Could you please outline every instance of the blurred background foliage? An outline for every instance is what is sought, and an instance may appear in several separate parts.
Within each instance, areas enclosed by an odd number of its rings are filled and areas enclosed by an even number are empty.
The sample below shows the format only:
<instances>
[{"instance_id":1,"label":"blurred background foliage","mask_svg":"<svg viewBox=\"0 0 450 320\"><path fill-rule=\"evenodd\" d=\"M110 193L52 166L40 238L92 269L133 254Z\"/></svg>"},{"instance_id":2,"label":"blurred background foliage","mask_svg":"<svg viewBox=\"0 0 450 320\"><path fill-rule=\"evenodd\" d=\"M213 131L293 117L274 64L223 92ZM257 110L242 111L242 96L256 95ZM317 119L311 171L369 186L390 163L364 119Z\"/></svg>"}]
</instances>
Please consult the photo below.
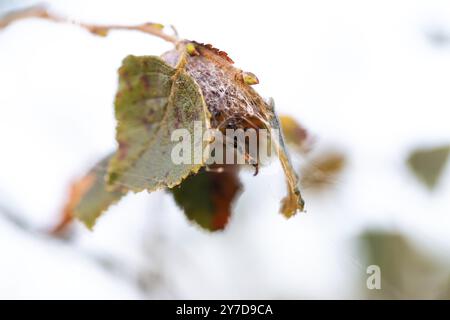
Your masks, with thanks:
<instances>
[{"instance_id":1,"label":"blurred background foliage","mask_svg":"<svg viewBox=\"0 0 450 320\"><path fill-rule=\"evenodd\" d=\"M366 257L367 265L378 265L382 271L382 285L381 290L370 290L366 289L367 298L384 299L450 299L449 285L450 277L450 268L448 262L419 249L400 233L376 230L371 230L363 234L360 239L362 252Z\"/></svg>"},{"instance_id":2,"label":"blurred background foliage","mask_svg":"<svg viewBox=\"0 0 450 320\"><path fill-rule=\"evenodd\" d=\"M186 218L171 196L166 193L129 195L100 219L93 233L76 223L55 231L72 184L98 159L114 149L113 99L117 86L117 69L125 55L160 54L170 48L156 39L120 31L100 40L76 28L39 21L24 21L0 31L0 142L3 151L0 162L0 298L290 298L450 299L450 179L449 160L450 140L448 84L450 80L450 4L446 1L285 1L231 2L218 13L201 2L165 1L154 5L144 1L53 1L48 2L51 8L71 18L100 23L139 23L150 20L175 24L182 37L208 42L228 52L239 67L255 73L261 81L256 88L263 96L273 96L287 126L293 128L286 134L302 143L290 146L297 151L292 158L301 178L307 212L286 221L277 211L285 187L280 168L274 163L254 177L252 169L241 171L242 184L246 191L234 204L226 229L211 234ZM367 268L377 264L381 270L381 291L366 288ZM0 13L37 3L33 1L0 1ZM251 13L253 29L241 26L228 21L247 21ZM211 219L201 219L201 224L211 227ZM191 183L211 184L205 179ZM298 128L289 118L301 124Z\"/></svg>"}]
</instances>

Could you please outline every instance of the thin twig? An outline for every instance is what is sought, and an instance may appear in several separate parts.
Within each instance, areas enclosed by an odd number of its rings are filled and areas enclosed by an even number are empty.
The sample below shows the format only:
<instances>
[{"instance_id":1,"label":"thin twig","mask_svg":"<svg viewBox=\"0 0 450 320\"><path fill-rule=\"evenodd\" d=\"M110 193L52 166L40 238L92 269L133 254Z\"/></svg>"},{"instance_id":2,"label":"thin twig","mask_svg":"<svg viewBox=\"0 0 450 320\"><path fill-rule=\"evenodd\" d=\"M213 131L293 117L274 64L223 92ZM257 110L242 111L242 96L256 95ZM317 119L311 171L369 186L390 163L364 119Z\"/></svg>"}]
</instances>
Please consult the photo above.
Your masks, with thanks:
<instances>
[{"instance_id":1,"label":"thin twig","mask_svg":"<svg viewBox=\"0 0 450 320\"><path fill-rule=\"evenodd\" d=\"M150 22L138 25L105 25L89 24L80 22L63 17L50 12L43 7L38 7L33 7L13 12L1 18L0 19L0 29L2 29L17 21L32 18L38 18L47 20L58 23L65 23L75 25L84 29L85 29L95 35L101 36L105 36L112 30L131 30L138 31L152 35L177 45L179 41L177 34L173 36L163 32L164 25Z\"/></svg>"}]
</instances>

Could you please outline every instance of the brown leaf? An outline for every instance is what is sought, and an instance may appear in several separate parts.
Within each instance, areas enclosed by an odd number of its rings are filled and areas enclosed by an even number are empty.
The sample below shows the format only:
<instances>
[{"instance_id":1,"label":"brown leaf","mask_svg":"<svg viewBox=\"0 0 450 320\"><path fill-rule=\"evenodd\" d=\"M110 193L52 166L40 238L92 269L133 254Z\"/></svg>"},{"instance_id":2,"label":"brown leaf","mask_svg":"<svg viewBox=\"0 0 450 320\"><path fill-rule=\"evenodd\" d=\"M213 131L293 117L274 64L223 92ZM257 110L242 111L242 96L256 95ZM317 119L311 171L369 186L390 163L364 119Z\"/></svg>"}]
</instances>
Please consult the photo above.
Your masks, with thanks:
<instances>
[{"instance_id":1,"label":"brown leaf","mask_svg":"<svg viewBox=\"0 0 450 320\"><path fill-rule=\"evenodd\" d=\"M282 115L279 117L284 137L286 141L286 144L292 148L296 151L302 154L306 154L311 150L313 141L309 135L307 130L297 121L291 116Z\"/></svg>"},{"instance_id":2,"label":"brown leaf","mask_svg":"<svg viewBox=\"0 0 450 320\"><path fill-rule=\"evenodd\" d=\"M324 153L317 155L306 163L301 170L302 175L301 184L309 189L316 191L323 191L328 187L334 185L338 176L342 171L346 164L346 156L342 152L334 151L329 151Z\"/></svg>"},{"instance_id":3,"label":"brown leaf","mask_svg":"<svg viewBox=\"0 0 450 320\"><path fill-rule=\"evenodd\" d=\"M95 179L95 175L92 173L90 173L78 180L73 182L70 187L68 198L65 203L64 207L61 213L59 223L55 226L50 234L59 235L65 232L73 220L74 216L74 210L77 206L82 198L86 193L90 189L94 183Z\"/></svg>"},{"instance_id":4,"label":"brown leaf","mask_svg":"<svg viewBox=\"0 0 450 320\"><path fill-rule=\"evenodd\" d=\"M184 211L188 218L207 230L214 231L224 229L227 224L232 212L232 206L241 191L242 187L238 177L239 167L234 165L226 165L222 166L215 166L208 169L202 169L199 173L192 175L185 180L178 186L169 190L173 195L176 202Z\"/></svg>"},{"instance_id":5,"label":"brown leaf","mask_svg":"<svg viewBox=\"0 0 450 320\"><path fill-rule=\"evenodd\" d=\"M194 52L191 46L195 45L195 54L187 54L185 68L187 72L196 82L200 87L208 109L211 114L211 127L221 130L230 129L245 129L249 128L260 129L277 129L281 130L279 122L272 103L268 104L244 79L242 70L234 67L228 55L212 46L190 41L186 41L179 44L177 49L166 53L161 57L172 66L178 65L185 53ZM298 184L298 178L293 169L282 136L273 136L271 131L272 141L285 173L288 189L288 194L282 201L281 212L287 217L294 215L298 210L303 211L304 202L301 196Z\"/></svg>"}]
</instances>

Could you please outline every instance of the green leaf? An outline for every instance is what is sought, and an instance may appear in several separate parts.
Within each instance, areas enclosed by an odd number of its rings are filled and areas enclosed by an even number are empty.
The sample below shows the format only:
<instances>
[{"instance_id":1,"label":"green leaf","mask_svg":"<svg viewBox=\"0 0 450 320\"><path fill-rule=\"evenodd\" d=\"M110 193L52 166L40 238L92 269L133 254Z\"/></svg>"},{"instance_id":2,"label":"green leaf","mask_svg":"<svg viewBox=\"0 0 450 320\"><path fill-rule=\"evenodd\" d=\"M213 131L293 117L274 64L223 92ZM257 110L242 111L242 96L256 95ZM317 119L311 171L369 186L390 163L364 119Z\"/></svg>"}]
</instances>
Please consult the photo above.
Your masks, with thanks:
<instances>
[{"instance_id":1,"label":"green leaf","mask_svg":"<svg viewBox=\"0 0 450 320\"><path fill-rule=\"evenodd\" d=\"M450 145L440 147L428 149L418 149L412 152L407 161L410 168L417 178L426 185L430 190L435 188L444 169L450 153Z\"/></svg>"},{"instance_id":2,"label":"green leaf","mask_svg":"<svg viewBox=\"0 0 450 320\"><path fill-rule=\"evenodd\" d=\"M94 225L98 217L111 205L117 202L126 194L127 190L123 188L117 188L111 191L106 188L105 175L107 171L108 162L110 161L111 156L108 156L91 169L87 175L75 183L75 192L73 192L69 203L72 202L74 207L72 215L81 220L90 230Z\"/></svg>"},{"instance_id":3,"label":"green leaf","mask_svg":"<svg viewBox=\"0 0 450 320\"><path fill-rule=\"evenodd\" d=\"M119 71L120 79L115 104L115 113L118 124L116 138L120 148L110 161L107 180L109 185L113 187L120 185L136 192L144 190L152 191L166 187L170 188L177 185L191 173L197 172L204 164L204 159L195 162L193 151L190 164L174 164L171 157L172 149L180 142L171 140L171 134L176 129L187 129L191 137L194 137L195 121L201 124L202 132L210 128L210 117L200 89L194 80L181 68L173 68L158 57L150 56L137 57L128 55ZM209 142L191 138L191 145L200 144L203 150Z\"/></svg>"},{"instance_id":4,"label":"green leaf","mask_svg":"<svg viewBox=\"0 0 450 320\"><path fill-rule=\"evenodd\" d=\"M381 272L381 289L375 290L367 290L368 298L387 299L441 299L448 295L448 281L450 275L448 263L444 259L440 259L434 254L430 254L416 246L408 239L399 233L379 230L368 230L360 236L360 249L365 258L365 267L375 265L379 267ZM363 277L367 278L368 276L365 271ZM362 281L361 284L366 284L366 281Z\"/></svg>"},{"instance_id":5,"label":"green leaf","mask_svg":"<svg viewBox=\"0 0 450 320\"><path fill-rule=\"evenodd\" d=\"M224 229L228 221L231 214L232 205L242 188L241 184L238 177L238 166L229 165L207 171L204 167L199 173L190 176L179 185L169 190L173 195L176 202L184 211L189 220L196 222L200 226L211 231L220 230Z\"/></svg>"}]
</instances>

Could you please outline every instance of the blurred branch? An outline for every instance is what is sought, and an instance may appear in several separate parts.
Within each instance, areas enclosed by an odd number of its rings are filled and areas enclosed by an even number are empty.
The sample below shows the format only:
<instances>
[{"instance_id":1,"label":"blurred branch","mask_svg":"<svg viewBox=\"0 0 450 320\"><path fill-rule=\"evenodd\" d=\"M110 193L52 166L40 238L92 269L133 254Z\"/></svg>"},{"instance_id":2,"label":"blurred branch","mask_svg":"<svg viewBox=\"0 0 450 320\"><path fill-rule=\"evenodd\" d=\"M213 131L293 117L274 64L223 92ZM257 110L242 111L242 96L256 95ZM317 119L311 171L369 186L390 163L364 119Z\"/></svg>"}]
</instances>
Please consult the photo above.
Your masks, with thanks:
<instances>
[{"instance_id":1,"label":"blurred branch","mask_svg":"<svg viewBox=\"0 0 450 320\"><path fill-rule=\"evenodd\" d=\"M131 30L143 32L160 38L164 40L175 44L179 41L176 32L174 36L166 34L163 31L164 26L160 24L151 22L138 25L133 25L129 26L125 25L105 25L89 24L80 22L63 17L50 12L45 8L41 6L37 6L13 12L5 16L0 18L0 29L2 29L17 21L26 19L35 18L43 19L58 23L63 23L75 25L84 29L97 36L105 36L112 30Z\"/></svg>"},{"instance_id":2,"label":"blurred branch","mask_svg":"<svg viewBox=\"0 0 450 320\"><path fill-rule=\"evenodd\" d=\"M62 237L57 237L44 230L44 231L34 228L22 218L23 215L1 202L0 203L0 217L5 218L3 219L16 227L16 229L41 241L54 242L58 242L68 247L78 254L88 259L96 264L104 270L120 278L136 284L139 279L131 272L131 268L124 266L122 262L108 256L100 255L97 253L87 251L73 245L71 241L67 241L67 239Z\"/></svg>"},{"instance_id":3,"label":"blurred branch","mask_svg":"<svg viewBox=\"0 0 450 320\"><path fill-rule=\"evenodd\" d=\"M35 233L36 231L31 228L31 227L24 219L20 218L21 216L16 212L2 203L0 203L0 214L4 217L6 221L13 225L17 228L23 231L30 233Z\"/></svg>"}]
</instances>

